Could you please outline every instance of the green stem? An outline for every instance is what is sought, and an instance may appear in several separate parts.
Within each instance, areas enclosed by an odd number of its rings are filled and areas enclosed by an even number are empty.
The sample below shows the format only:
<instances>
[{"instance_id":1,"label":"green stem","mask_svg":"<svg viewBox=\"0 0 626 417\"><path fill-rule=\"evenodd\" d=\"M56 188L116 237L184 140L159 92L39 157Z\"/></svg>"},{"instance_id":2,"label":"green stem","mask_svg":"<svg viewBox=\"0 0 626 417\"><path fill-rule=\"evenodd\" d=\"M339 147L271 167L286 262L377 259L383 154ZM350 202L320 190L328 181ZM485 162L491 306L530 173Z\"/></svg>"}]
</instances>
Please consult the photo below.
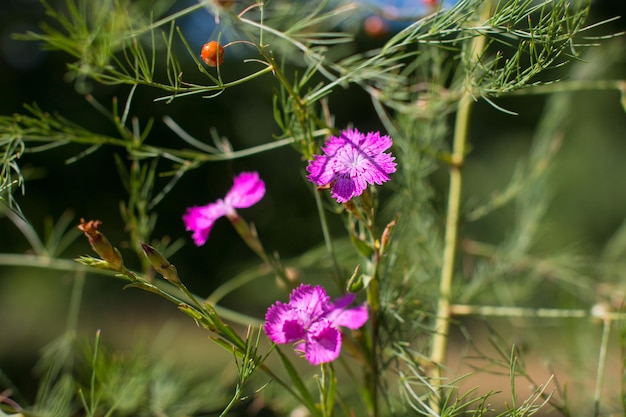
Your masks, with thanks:
<instances>
[{"instance_id":1,"label":"green stem","mask_svg":"<svg viewBox=\"0 0 626 417\"><path fill-rule=\"evenodd\" d=\"M430 358L434 365L432 377L438 381L441 377L441 365L445 364L450 318L450 296L454 271L454 267L457 244L459 215L462 190L462 175L461 170L464 160L472 98L468 92L461 100L456 117L453 151L451 158L449 191L444 245L443 260L439 290L439 297Z\"/></svg>"},{"instance_id":2,"label":"green stem","mask_svg":"<svg viewBox=\"0 0 626 417\"><path fill-rule=\"evenodd\" d=\"M444 247L437 308L437 313L434 325L430 359L432 363L431 376L435 383L440 383L442 376L442 368L445 364L451 313L451 291L454 272L462 191L462 169L465 159L469 130L469 124L472 105L474 101L471 89L471 79L467 79L464 92L458 104L455 123L452 153L450 159L450 178L444 241ZM486 38L481 35L472 40L468 54L466 68L470 68L473 61L478 60L485 46ZM490 3L486 1L481 12L481 19L486 20L488 16ZM433 403L434 409L438 411L438 407ZM433 398L433 402L437 400Z\"/></svg>"},{"instance_id":3,"label":"green stem","mask_svg":"<svg viewBox=\"0 0 626 417\"><path fill-rule=\"evenodd\" d=\"M252 270L249 270L238 275L226 281L219 286L207 297L205 301L212 305L216 304L229 294L258 278L263 275L258 273L256 269Z\"/></svg>"},{"instance_id":4,"label":"green stem","mask_svg":"<svg viewBox=\"0 0 626 417\"><path fill-rule=\"evenodd\" d=\"M8 254L0 253L0 265L7 266L30 267L52 270L82 272L86 272L110 276L116 276L114 272L84 266L71 259L61 259L44 256L21 254ZM221 317L231 322L246 325L258 325L263 323L260 320L220 306L214 306L214 308ZM162 288L171 291L176 286L167 282L159 282L158 286L154 284L149 284L151 289L160 293L166 293ZM167 299L174 302L175 298L171 297Z\"/></svg>"},{"instance_id":5,"label":"green stem","mask_svg":"<svg viewBox=\"0 0 626 417\"><path fill-rule=\"evenodd\" d=\"M378 353L379 323L378 318L380 307L380 288L378 272L382 258L382 254L383 248L376 243L380 241L376 236L374 230L374 226L375 221L374 210L358 211L362 216L362 221L368 231L373 251L370 257L371 263L371 270L367 271L371 275L371 279L366 289L367 301L370 311L370 325L371 329L370 342L370 350L368 384L369 394L371 398L371 416L376 417L379 415L378 398L378 386L379 370Z\"/></svg>"},{"instance_id":6,"label":"green stem","mask_svg":"<svg viewBox=\"0 0 626 417\"><path fill-rule=\"evenodd\" d=\"M328 254L331 258L333 264L333 268L335 276L335 281L339 286L341 274L341 269L335 253L334 247L327 220L325 211L321 200L320 193L314 190L314 196L317 210L319 218L325 244Z\"/></svg>"},{"instance_id":7,"label":"green stem","mask_svg":"<svg viewBox=\"0 0 626 417\"><path fill-rule=\"evenodd\" d=\"M598 359L596 381L594 395L594 417L600 416L600 406L602 387L606 366L607 352L609 343L609 339L611 324L610 320L605 319L603 322L603 329Z\"/></svg>"},{"instance_id":8,"label":"green stem","mask_svg":"<svg viewBox=\"0 0 626 417\"><path fill-rule=\"evenodd\" d=\"M286 138L281 140L264 144L241 150L227 153L211 154L205 152L186 149L178 149L152 146L143 144L132 149L134 153L143 155L150 154L163 156L168 159L177 158L188 159L201 162L220 161L232 160L249 156L289 145L296 140L293 138ZM61 132L53 130L43 130L35 134L24 128L21 133L23 141L38 142L67 142L90 145L107 145L128 148L128 144L125 140L105 136L90 134L84 135L75 134L71 132ZM0 122L6 121L7 123L20 122L20 118L13 120L0 120ZM314 133L321 135L325 135L328 130L319 130ZM23 119L25 116L19 116Z\"/></svg>"},{"instance_id":9,"label":"green stem","mask_svg":"<svg viewBox=\"0 0 626 417\"><path fill-rule=\"evenodd\" d=\"M368 386L370 398L371 415L374 417L378 416L378 360L378 351L377 347L378 343L378 319L380 290L377 276L374 276L367 287L366 291L368 304L370 307L371 340L369 364L370 368L368 377L366 382Z\"/></svg>"},{"instance_id":10,"label":"green stem","mask_svg":"<svg viewBox=\"0 0 626 417\"><path fill-rule=\"evenodd\" d=\"M177 283L174 283L175 286L179 288L180 291L184 293L186 297L187 297L195 304L197 309L204 312L207 310L204 306L193 293L191 293L185 285L181 282Z\"/></svg>"},{"instance_id":11,"label":"green stem","mask_svg":"<svg viewBox=\"0 0 626 417\"><path fill-rule=\"evenodd\" d=\"M286 288L290 288L294 286L290 281L283 265L274 255L267 253L255 230L254 232L242 217L236 213L234 214L228 214L227 217L246 245L265 263L271 268L272 268L280 280L282 281Z\"/></svg>"}]
</instances>

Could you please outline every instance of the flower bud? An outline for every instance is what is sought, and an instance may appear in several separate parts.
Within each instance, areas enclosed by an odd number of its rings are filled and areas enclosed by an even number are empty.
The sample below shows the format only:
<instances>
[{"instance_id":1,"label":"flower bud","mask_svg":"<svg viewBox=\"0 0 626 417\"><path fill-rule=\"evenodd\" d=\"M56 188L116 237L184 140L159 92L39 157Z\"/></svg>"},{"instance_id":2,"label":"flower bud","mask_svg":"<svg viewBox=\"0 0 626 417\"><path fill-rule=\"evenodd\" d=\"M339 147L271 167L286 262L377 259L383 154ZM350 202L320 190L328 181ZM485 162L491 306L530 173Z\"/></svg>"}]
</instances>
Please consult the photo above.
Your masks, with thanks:
<instances>
[{"instance_id":1,"label":"flower bud","mask_svg":"<svg viewBox=\"0 0 626 417\"><path fill-rule=\"evenodd\" d=\"M102 224L102 222L98 220L91 220L87 222L81 217L80 223L77 227L87 238L93 250L107 263L106 268L120 272L123 266L123 261L121 255L117 249L113 247L106 237L98 230Z\"/></svg>"},{"instance_id":2,"label":"flower bud","mask_svg":"<svg viewBox=\"0 0 626 417\"><path fill-rule=\"evenodd\" d=\"M302 273L300 269L293 267L285 267L284 270L284 275L277 274L276 279L276 283L279 289L287 291L291 290L299 285L302 281Z\"/></svg>"},{"instance_id":3,"label":"flower bud","mask_svg":"<svg viewBox=\"0 0 626 417\"><path fill-rule=\"evenodd\" d=\"M142 242L141 246L147 258L156 271L162 275L165 279L173 283L179 283L181 282L178 276L177 271L174 265L169 262L161 253L151 246L146 244Z\"/></svg>"},{"instance_id":4,"label":"flower bud","mask_svg":"<svg viewBox=\"0 0 626 417\"><path fill-rule=\"evenodd\" d=\"M399 213L395 219L388 223L385 228L382 234L381 239L381 253L383 253L388 246L391 240L391 235L392 235L399 217Z\"/></svg>"},{"instance_id":5,"label":"flower bud","mask_svg":"<svg viewBox=\"0 0 626 417\"><path fill-rule=\"evenodd\" d=\"M201 57L205 64L211 67L215 67L222 64L224 60L224 48L216 41L211 41L203 45L201 52Z\"/></svg>"},{"instance_id":6,"label":"flower bud","mask_svg":"<svg viewBox=\"0 0 626 417\"><path fill-rule=\"evenodd\" d=\"M364 288L363 277L360 273L360 266L358 263L351 277L348 279L346 287L347 291L351 293L356 293Z\"/></svg>"}]
</instances>

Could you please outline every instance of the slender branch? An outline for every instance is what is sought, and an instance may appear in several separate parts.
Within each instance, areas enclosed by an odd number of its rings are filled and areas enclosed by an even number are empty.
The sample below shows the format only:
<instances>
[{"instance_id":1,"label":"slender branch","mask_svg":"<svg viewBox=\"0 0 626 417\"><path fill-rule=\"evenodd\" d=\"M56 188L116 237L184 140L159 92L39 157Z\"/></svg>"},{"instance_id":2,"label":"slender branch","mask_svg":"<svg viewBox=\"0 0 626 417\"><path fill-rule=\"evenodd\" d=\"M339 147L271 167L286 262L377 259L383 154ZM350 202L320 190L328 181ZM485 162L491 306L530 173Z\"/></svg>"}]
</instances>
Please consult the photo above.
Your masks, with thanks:
<instances>
[{"instance_id":1,"label":"slender branch","mask_svg":"<svg viewBox=\"0 0 626 417\"><path fill-rule=\"evenodd\" d=\"M576 318L589 318L597 320L619 321L626 320L626 313L620 312L612 311L599 305L595 306L591 309L570 309L548 308L534 308L507 306L465 305L467 304L451 304L450 311L452 316L474 316L497 317L520 318L549 318L553 319Z\"/></svg>"},{"instance_id":2,"label":"slender branch","mask_svg":"<svg viewBox=\"0 0 626 417\"><path fill-rule=\"evenodd\" d=\"M598 304L589 310L583 309L528 308L514 307L490 306L452 305L450 309L451 314L457 316L464 316L473 315L491 317L512 317L564 319L565 318L589 318L602 321L602 336L598 354L597 371L594 393L594 416L599 416L603 381L604 381L610 332L612 322L617 320L621 321L626 320L626 314L622 312L618 312L612 311L600 304Z\"/></svg>"},{"instance_id":3,"label":"slender branch","mask_svg":"<svg viewBox=\"0 0 626 417\"><path fill-rule=\"evenodd\" d=\"M212 154L202 151L187 149L179 149L159 147L143 144L134 147L131 151L141 155L149 154L160 155L166 157L187 159L201 162L218 161L227 161L246 157L290 145L297 140L293 137L289 137L269 142L241 150L225 153ZM128 143L123 140L105 136L92 135L84 136L72 133L62 132L54 132L54 136L47 131L37 135L29 134L25 134L22 140L33 142L45 142L64 141L68 143L90 144L107 145L128 148ZM328 134L328 129L319 129L311 132L312 137L324 136Z\"/></svg>"},{"instance_id":4,"label":"slender branch","mask_svg":"<svg viewBox=\"0 0 626 417\"><path fill-rule=\"evenodd\" d=\"M61 259L35 255L13 254L0 253L0 265L7 266L31 267L63 271L87 272L110 276L115 275L110 271L103 270L84 266L69 259ZM263 323L263 321L220 306L213 306L220 317L232 322L245 325L258 325ZM175 287L167 282L159 282L158 287L155 284L155 288L163 287L169 291Z\"/></svg>"},{"instance_id":5,"label":"slender branch","mask_svg":"<svg viewBox=\"0 0 626 417\"><path fill-rule=\"evenodd\" d=\"M204 301L210 303L208 304L214 305L220 301L229 294L249 283L264 276L264 274L259 272L258 268L254 268L246 271L226 281L217 287Z\"/></svg>"},{"instance_id":6,"label":"slender branch","mask_svg":"<svg viewBox=\"0 0 626 417\"><path fill-rule=\"evenodd\" d=\"M610 91L612 90L622 92L626 89L626 80L564 80L557 83L534 85L524 88L512 91L505 94L509 96L522 95L546 95L556 93L567 93L585 91Z\"/></svg>"}]
</instances>

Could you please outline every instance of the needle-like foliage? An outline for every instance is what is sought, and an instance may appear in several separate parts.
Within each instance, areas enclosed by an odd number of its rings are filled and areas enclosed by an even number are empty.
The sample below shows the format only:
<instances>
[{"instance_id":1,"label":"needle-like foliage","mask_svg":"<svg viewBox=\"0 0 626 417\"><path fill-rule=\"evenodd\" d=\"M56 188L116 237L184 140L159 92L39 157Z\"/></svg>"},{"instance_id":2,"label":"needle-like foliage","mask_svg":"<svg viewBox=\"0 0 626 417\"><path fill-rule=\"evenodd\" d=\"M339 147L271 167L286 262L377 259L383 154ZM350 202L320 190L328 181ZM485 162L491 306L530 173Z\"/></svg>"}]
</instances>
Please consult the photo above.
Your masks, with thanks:
<instances>
[{"instance_id":1,"label":"needle-like foliage","mask_svg":"<svg viewBox=\"0 0 626 417\"><path fill-rule=\"evenodd\" d=\"M356 26L377 9L355 1L241 1L201 0L194 2L111 0L68 0L61 6L41 1L48 15L40 30L15 35L18 40L38 42L44 49L61 53L67 60L66 74L83 100L111 125L105 134L79 119L26 103L24 113L0 116L0 194L7 216L31 244L31 254L0 254L0 264L37 266L74 271L81 276L88 270L121 278L128 288L139 288L172 303L233 356L235 376L206 393L204 385L176 375L164 362L155 364L138 356L125 360L109 355L97 336L80 373L69 358L73 349L65 343L46 353L41 393L30 410L37 415L185 415L219 408L218 416L230 415L249 400L285 415L302 410L314 417L342 415L530 416L545 408L573 416L556 378L537 384L521 354L489 327L494 355L482 354L480 341L467 337L482 361L503 368L510 377L509 387L461 388L465 376L454 375L449 356L454 329L467 316L579 320L598 319L603 323L593 398L595 415L600 415L611 322L622 319L621 304L612 299L607 306L595 291L594 273L620 278L623 269L624 227L611 240L602 256L614 269L605 268L571 247L541 248L552 201L554 167L567 136L577 91L614 90L625 96L624 81L602 80L601 65L587 62L587 49L600 43L599 23L589 21L589 5L562 1L494 0L425 1L421 15L407 16L401 27L374 46L364 47ZM321 231L320 245L287 260L278 256L307 231L291 229L276 250L267 250L261 234L272 230L267 221L257 228L236 210L256 205L273 188L254 171L234 176L238 192L201 197L184 218L198 245L205 244L216 219L224 216L261 263L225 280L208 296L192 293L182 268L169 262L186 237L182 226L177 240L155 236L160 211L168 198L190 171L205 170L210 163L266 154L288 145L301 167L295 171L276 163L283 179L302 177ZM28 153L44 154L66 148L68 165L114 149L113 172L91 177L91 181L118 181L126 197L119 204L119 217L129 243L110 242L108 225L82 219L78 227L98 256L74 256L76 263L61 257L78 233L66 232L67 216L48 228L47 239L41 238L17 205L29 183L21 158ZM499 188L468 196L473 147L482 143L471 124L476 107L510 118L517 114L504 100L550 94L526 153ZM211 103L260 83L273 92L264 104L276 123L271 134L246 126L255 145L221 137L211 125L205 139L191 135L196 129L168 115L161 120L178 139L166 143L155 136L156 116L140 122L137 94L150 91L155 108L178 102ZM360 109L371 109L378 132L355 126L336 126L337 99L347 87L360 90ZM505 211L507 229L495 239L476 226L496 222ZM313 369L271 342L291 344L318 368ZM108 88L124 92L123 102L104 103L97 95ZM204 19L207 34L192 34L186 27L190 18ZM521 377L533 384L531 395L520 399L516 383ZM74 343L78 304L76 300L67 339ZM501 389L509 395L502 406L490 405ZM213 48L202 54L198 39L213 39ZM271 305L264 328L257 305ZM558 293L570 306L546 305ZM222 306L225 296L237 297L236 308ZM395 17L383 7L378 18ZM225 394L225 387L234 381L234 394ZM240 103L240 113L247 112L248 101ZM346 308L358 296L360 307ZM129 262L128 247L137 255ZM327 289L344 295L335 299ZM250 329L242 336L239 324ZM236 180L253 178L242 186Z\"/></svg>"}]
</instances>

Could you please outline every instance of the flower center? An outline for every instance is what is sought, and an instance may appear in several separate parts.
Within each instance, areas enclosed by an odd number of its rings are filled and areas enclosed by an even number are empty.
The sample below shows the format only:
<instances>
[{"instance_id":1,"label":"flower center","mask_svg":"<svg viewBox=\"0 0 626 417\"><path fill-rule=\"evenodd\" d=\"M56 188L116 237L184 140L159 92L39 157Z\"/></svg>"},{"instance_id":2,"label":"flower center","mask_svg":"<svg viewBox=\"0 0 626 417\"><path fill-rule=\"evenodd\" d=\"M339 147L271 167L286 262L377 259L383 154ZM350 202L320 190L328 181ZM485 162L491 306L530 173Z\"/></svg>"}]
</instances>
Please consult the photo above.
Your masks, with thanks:
<instances>
[{"instance_id":1,"label":"flower center","mask_svg":"<svg viewBox=\"0 0 626 417\"><path fill-rule=\"evenodd\" d=\"M367 163L366 159L359 150L351 146L342 149L341 153L337 157L338 161L340 164L339 170L343 173L347 173L351 175L351 176L364 170L364 165Z\"/></svg>"}]
</instances>

